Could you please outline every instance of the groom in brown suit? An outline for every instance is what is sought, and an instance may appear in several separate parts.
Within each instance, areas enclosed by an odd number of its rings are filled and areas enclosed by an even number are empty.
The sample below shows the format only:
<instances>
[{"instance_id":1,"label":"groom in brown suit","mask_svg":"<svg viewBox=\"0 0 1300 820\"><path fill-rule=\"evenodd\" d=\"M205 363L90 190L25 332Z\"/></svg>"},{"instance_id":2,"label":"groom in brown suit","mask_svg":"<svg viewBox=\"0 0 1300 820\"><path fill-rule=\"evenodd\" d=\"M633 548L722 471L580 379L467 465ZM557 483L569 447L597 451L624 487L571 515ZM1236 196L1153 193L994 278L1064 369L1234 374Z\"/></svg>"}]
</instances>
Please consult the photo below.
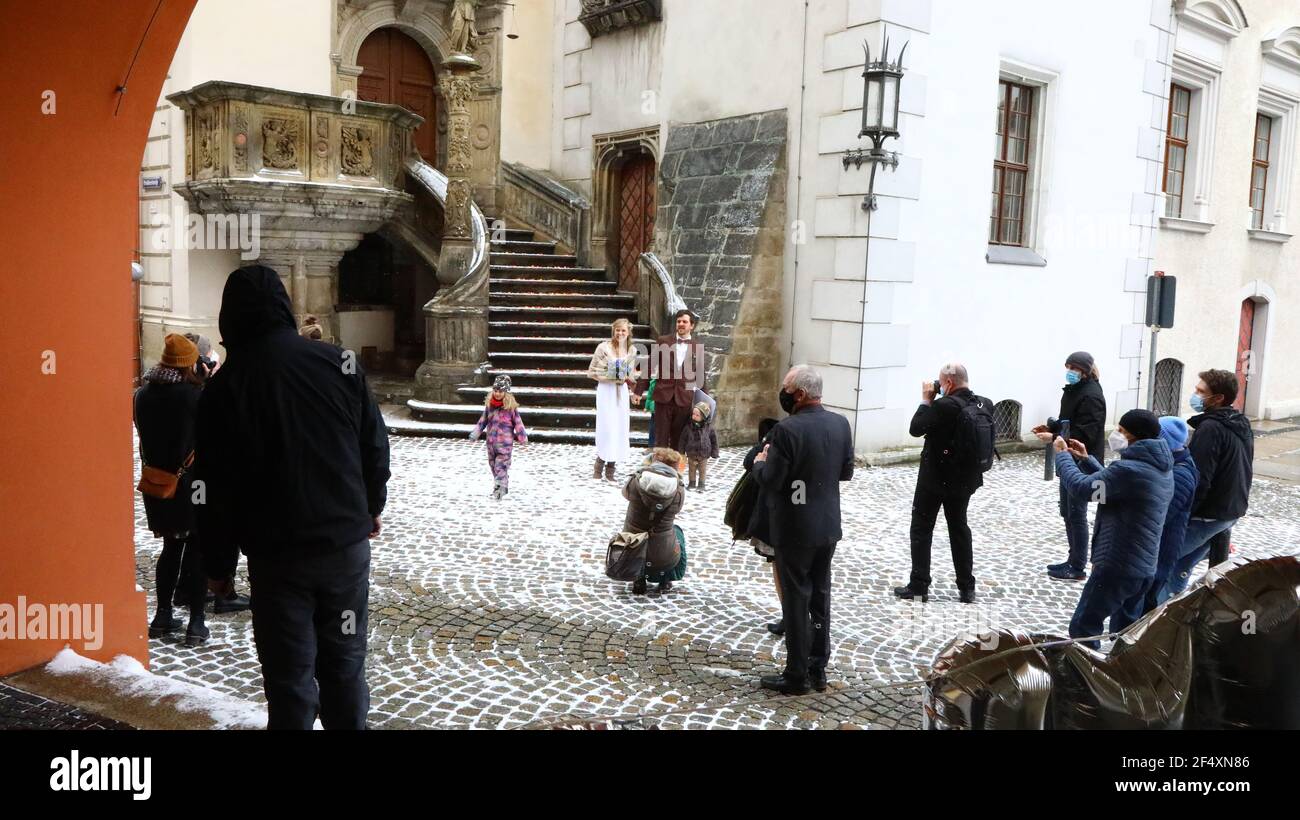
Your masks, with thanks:
<instances>
[{"instance_id":1,"label":"groom in brown suit","mask_svg":"<svg viewBox=\"0 0 1300 820\"><path fill-rule=\"evenodd\" d=\"M640 404L651 379L657 379L653 396L656 445L677 449L682 431L690 420L696 390L705 388L705 361L703 345L692 336L696 318L689 310L683 309L675 314L676 335L659 336L649 355L649 368L641 367L642 378L637 381L633 394L633 403Z\"/></svg>"}]
</instances>

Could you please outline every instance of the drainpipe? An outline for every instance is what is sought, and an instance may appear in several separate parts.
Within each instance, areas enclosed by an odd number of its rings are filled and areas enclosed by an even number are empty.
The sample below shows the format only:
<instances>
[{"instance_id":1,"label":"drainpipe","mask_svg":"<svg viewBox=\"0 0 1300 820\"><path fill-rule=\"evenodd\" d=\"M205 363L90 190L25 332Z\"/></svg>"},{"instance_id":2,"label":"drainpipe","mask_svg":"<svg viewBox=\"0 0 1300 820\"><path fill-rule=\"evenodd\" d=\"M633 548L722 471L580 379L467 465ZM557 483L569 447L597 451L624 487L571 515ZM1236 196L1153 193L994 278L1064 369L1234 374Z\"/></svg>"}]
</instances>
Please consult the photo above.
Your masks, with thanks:
<instances>
[{"instance_id":1,"label":"drainpipe","mask_svg":"<svg viewBox=\"0 0 1300 820\"><path fill-rule=\"evenodd\" d=\"M803 19L803 35L801 51L801 85L799 105L799 119L796 167L796 190L795 194L796 210L796 223L801 223L802 205L802 151L804 139L804 115L806 91L808 22L810 0L805 0ZM800 243L794 243L794 269L791 312L791 337L786 370L793 366L793 353L797 328L797 295L799 283L799 259Z\"/></svg>"}]
</instances>

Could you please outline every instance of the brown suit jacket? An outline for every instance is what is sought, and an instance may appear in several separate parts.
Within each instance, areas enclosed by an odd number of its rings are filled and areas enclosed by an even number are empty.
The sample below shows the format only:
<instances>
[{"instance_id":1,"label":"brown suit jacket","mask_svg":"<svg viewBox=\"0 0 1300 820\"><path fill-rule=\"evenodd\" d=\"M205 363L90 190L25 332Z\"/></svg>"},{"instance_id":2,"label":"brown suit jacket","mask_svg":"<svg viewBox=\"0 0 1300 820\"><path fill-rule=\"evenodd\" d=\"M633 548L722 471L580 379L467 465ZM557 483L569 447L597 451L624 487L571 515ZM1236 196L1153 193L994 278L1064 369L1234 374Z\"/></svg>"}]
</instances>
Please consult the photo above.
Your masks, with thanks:
<instances>
[{"instance_id":1,"label":"brown suit jacket","mask_svg":"<svg viewBox=\"0 0 1300 820\"><path fill-rule=\"evenodd\" d=\"M636 383L635 394L644 395L651 379L657 379L653 397L654 402L688 407L693 404L696 389L705 389L705 358L704 347L696 336L692 336L682 366L677 364L674 349L677 339L676 333L658 337L653 349L649 351L648 365L640 368L642 376Z\"/></svg>"}]
</instances>

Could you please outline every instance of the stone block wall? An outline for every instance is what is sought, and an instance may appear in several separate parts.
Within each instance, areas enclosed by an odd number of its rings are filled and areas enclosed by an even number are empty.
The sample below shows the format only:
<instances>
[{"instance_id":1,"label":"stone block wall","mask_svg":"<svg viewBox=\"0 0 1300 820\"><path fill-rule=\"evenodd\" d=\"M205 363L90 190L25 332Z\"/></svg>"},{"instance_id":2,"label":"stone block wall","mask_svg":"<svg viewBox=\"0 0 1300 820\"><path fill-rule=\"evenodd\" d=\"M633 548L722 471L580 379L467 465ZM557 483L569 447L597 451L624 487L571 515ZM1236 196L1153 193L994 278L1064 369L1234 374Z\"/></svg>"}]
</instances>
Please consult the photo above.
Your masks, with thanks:
<instances>
[{"instance_id":1,"label":"stone block wall","mask_svg":"<svg viewBox=\"0 0 1300 820\"><path fill-rule=\"evenodd\" d=\"M680 297L699 317L697 332L708 350L708 384L718 401L717 429L721 441L734 445L755 439L758 419L767 416L780 417L776 399L782 368L778 339L782 321L782 284L786 198L787 112L780 110L707 122L670 124L662 159L655 241Z\"/></svg>"}]
</instances>

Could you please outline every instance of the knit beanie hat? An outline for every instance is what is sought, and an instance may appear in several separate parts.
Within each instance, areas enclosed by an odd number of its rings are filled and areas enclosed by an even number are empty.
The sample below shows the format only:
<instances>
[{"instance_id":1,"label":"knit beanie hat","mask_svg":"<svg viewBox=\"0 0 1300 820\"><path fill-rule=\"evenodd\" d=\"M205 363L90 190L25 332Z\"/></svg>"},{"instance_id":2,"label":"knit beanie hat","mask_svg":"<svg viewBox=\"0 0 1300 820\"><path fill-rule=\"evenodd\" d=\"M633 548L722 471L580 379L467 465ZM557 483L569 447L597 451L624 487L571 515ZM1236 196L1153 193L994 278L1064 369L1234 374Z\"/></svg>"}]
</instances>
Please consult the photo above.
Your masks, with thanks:
<instances>
[{"instance_id":1,"label":"knit beanie hat","mask_svg":"<svg viewBox=\"0 0 1300 820\"><path fill-rule=\"evenodd\" d=\"M493 385L493 390L505 393L510 393L512 390L512 380L507 374L500 374L495 379Z\"/></svg>"},{"instance_id":2,"label":"knit beanie hat","mask_svg":"<svg viewBox=\"0 0 1300 820\"><path fill-rule=\"evenodd\" d=\"M198 349L194 343L181 334L168 334L164 341L164 350L160 360L161 366L183 369L193 367L198 358Z\"/></svg>"},{"instance_id":3,"label":"knit beanie hat","mask_svg":"<svg viewBox=\"0 0 1300 820\"><path fill-rule=\"evenodd\" d=\"M1135 409L1127 412L1120 419L1119 424L1137 439L1154 439L1161 436L1161 424L1158 418L1148 410L1140 409Z\"/></svg>"},{"instance_id":4,"label":"knit beanie hat","mask_svg":"<svg viewBox=\"0 0 1300 820\"><path fill-rule=\"evenodd\" d=\"M700 412L702 421L708 421L712 412L710 406L707 402L700 401L694 405L693 410L697 410Z\"/></svg>"},{"instance_id":5,"label":"knit beanie hat","mask_svg":"<svg viewBox=\"0 0 1300 820\"><path fill-rule=\"evenodd\" d=\"M299 331L300 336L310 339L319 340L323 340L324 336L324 329L320 322L319 318L313 315L308 315Z\"/></svg>"},{"instance_id":6,"label":"knit beanie hat","mask_svg":"<svg viewBox=\"0 0 1300 820\"><path fill-rule=\"evenodd\" d=\"M1078 368L1086 374L1091 372L1094 365L1094 359L1087 351L1076 351L1068 356L1065 363L1067 367L1073 366Z\"/></svg>"},{"instance_id":7,"label":"knit beanie hat","mask_svg":"<svg viewBox=\"0 0 1300 820\"><path fill-rule=\"evenodd\" d=\"M211 351L211 344L207 337L194 333L186 333L185 337L195 344L200 358L209 358Z\"/></svg>"},{"instance_id":8,"label":"knit beanie hat","mask_svg":"<svg viewBox=\"0 0 1300 820\"><path fill-rule=\"evenodd\" d=\"M1175 416L1164 416L1159 418L1160 430L1160 437L1164 439L1169 446L1171 451L1176 452L1185 447L1189 436L1189 428L1186 422L1182 418Z\"/></svg>"}]
</instances>

